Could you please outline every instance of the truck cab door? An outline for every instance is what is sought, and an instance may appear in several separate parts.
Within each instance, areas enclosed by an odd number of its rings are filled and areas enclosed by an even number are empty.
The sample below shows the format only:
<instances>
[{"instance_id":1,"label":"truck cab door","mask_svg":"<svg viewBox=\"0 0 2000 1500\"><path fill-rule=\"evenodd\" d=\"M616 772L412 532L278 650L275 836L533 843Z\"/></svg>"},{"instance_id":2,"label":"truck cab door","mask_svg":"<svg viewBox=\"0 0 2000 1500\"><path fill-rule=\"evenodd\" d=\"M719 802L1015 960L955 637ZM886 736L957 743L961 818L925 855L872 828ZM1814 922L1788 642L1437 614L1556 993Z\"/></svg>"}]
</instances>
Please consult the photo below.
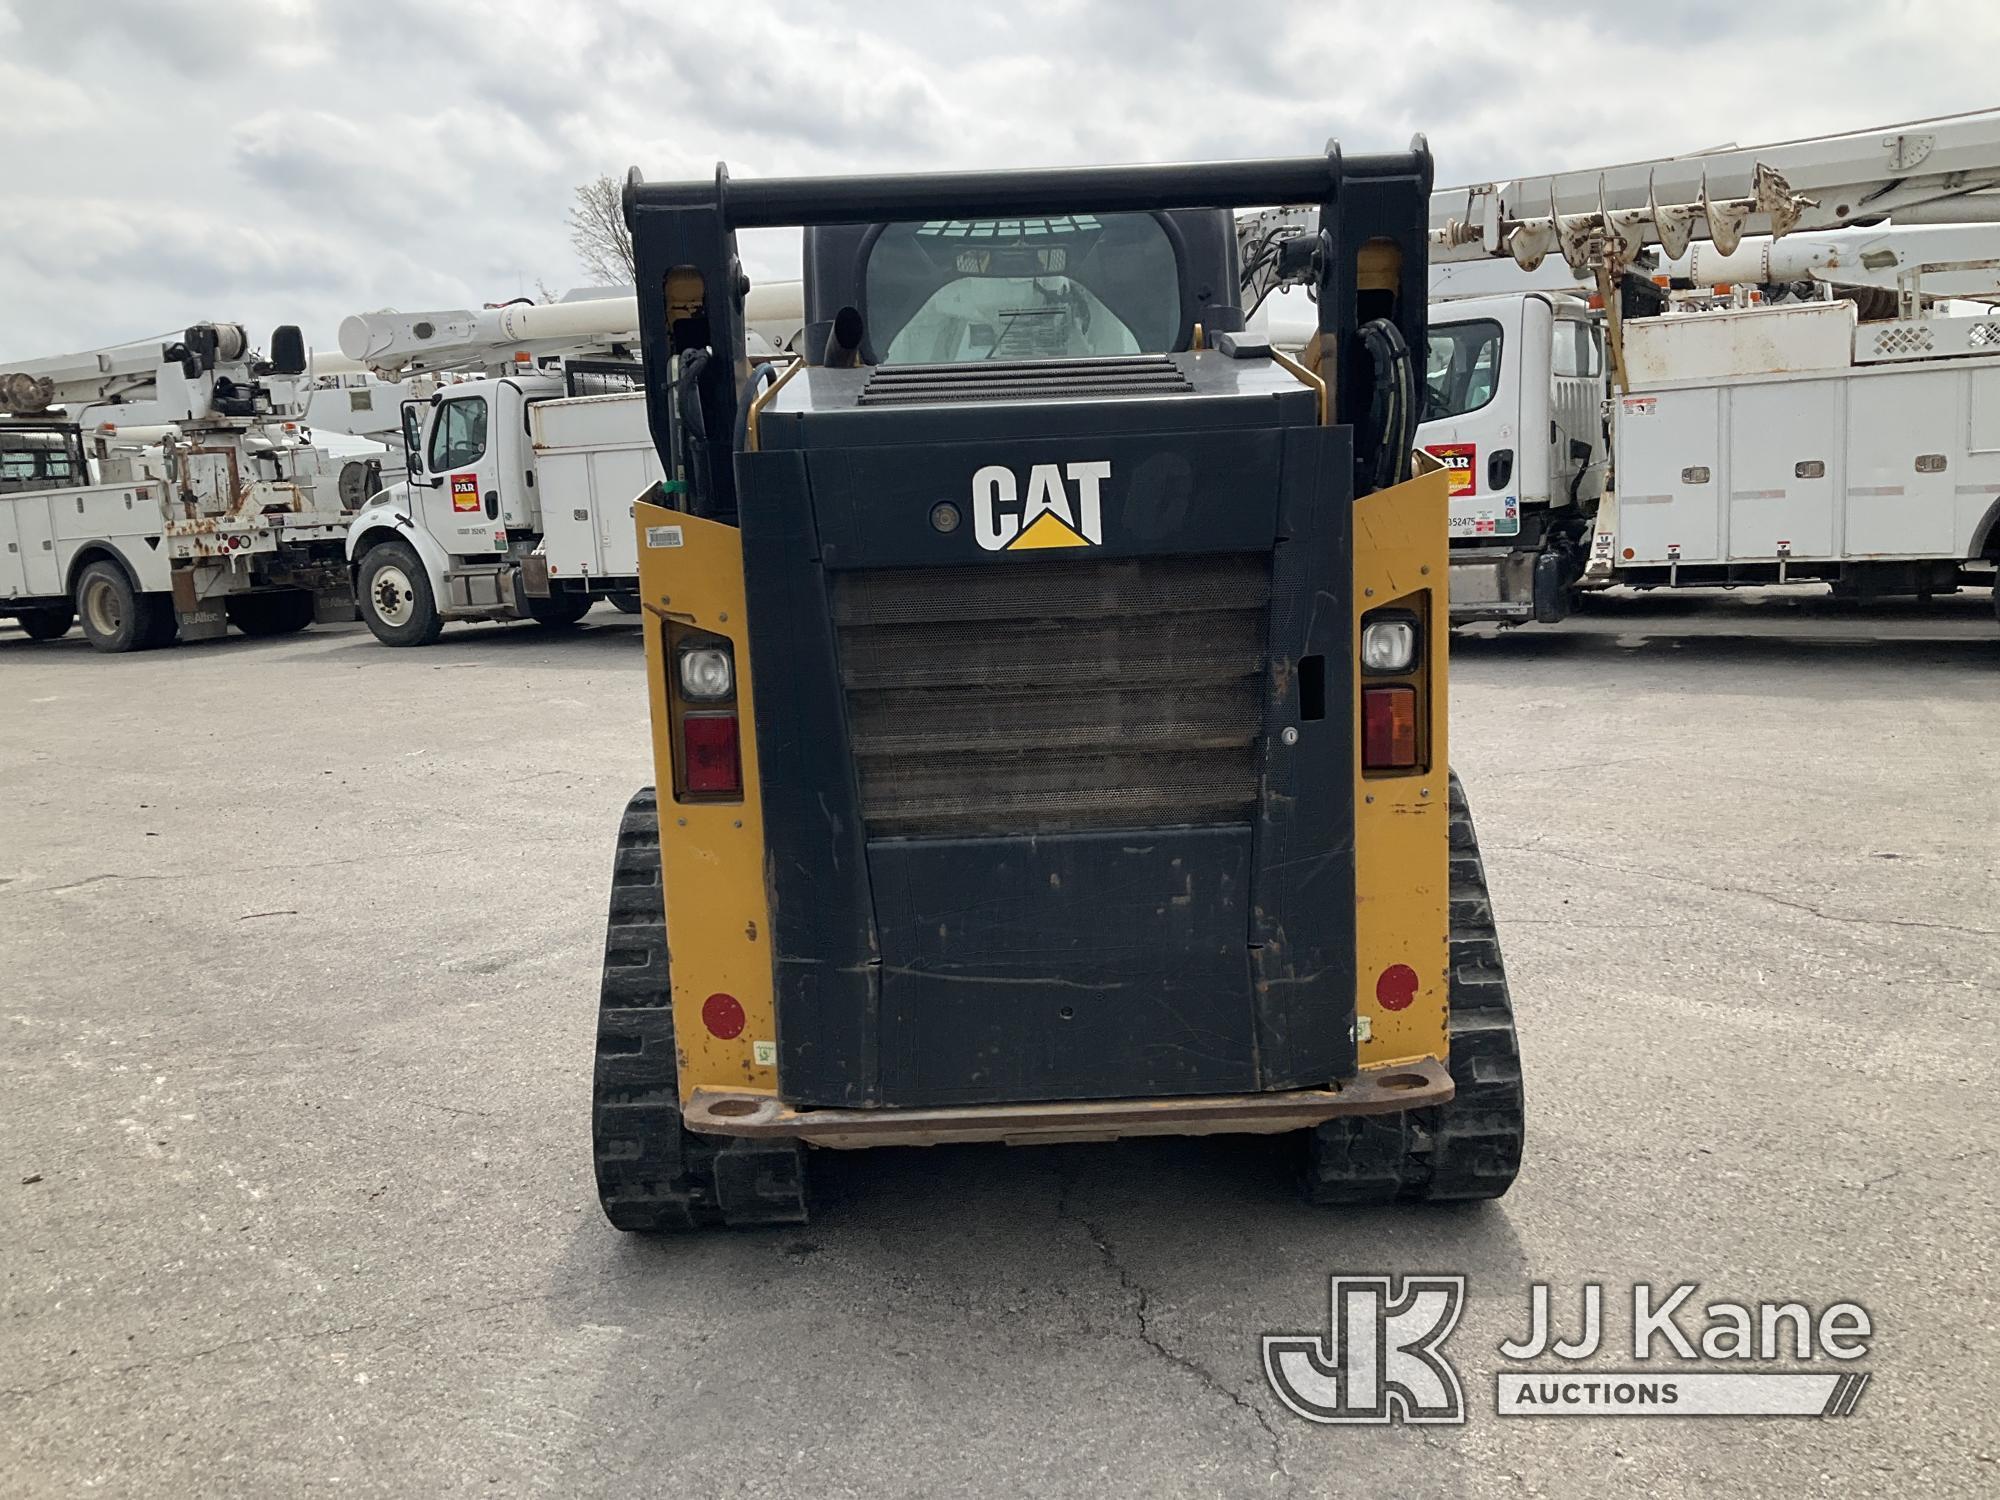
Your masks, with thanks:
<instances>
[{"instance_id":1,"label":"truck cab door","mask_svg":"<svg viewBox=\"0 0 2000 1500\"><path fill-rule=\"evenodd\" d=\"M505 551L505 526L501 518L501 479L495 417L486 388L461 394L445 393L434 401L423 434L422 464L423 484L412 486L414 517L451 555L474 557Z\"/></svg>"},{"instance_id":2,"label":"truck cab door","mask_svg":"<svg viewBox=\"0 0 2000 1500\"><path fill-rule=\"evenodd\" d=\"M1449 537L1485 541L1514 537L1520 531L1521 467L1519 462L1521 366L1526 349L1508 332L1518 332L1518 315L1509 331L1496 316L1484 315L1452 320L1437 318L1430 325L1427 356L1425 418L1418 430L1417 443L1446 465L1450 478Z\"/></svg>"}]
</instances>

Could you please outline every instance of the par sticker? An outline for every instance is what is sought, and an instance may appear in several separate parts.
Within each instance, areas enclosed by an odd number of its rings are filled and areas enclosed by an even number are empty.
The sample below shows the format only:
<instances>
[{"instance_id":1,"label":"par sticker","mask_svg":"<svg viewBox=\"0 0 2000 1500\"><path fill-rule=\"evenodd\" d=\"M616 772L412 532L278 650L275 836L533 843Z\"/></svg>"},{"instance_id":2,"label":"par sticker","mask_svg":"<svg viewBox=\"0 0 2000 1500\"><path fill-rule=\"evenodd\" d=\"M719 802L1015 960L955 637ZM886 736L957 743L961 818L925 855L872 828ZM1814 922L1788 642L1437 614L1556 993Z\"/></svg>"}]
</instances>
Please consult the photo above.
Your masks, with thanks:
<instances>
[{"instance_id":1,"label":"par sticker","mask_svg":"<svg viewBox=\"0 0 2000 1500\"><path fill-rule=\"evenodd\" d=\"M777 1062L777 1050L775 1041L765 1040L753 1041L753 1053L754 1063L758 1066L775 1066Z\"/></svg>"},{"instance_id":2,"label":"par sticker","mask_svg":"<svg viewBox=\"0 0 2000 1500\"><path fill-rule=\"evenodd\" d=\"M471 473L452 475L450 480L453 512L477 512L480 508L477 474Z\"/></svg>"},{"instance_id":3,"label":"par sticker","mask_svg":"<svg viewBox=\"0 0 2000 1500\"><path fill-rule=\"evenodd\" d=\"M1449 493L1453 496L1474 493L1477 488L1475 473L1477 445L1468 441L1430 445L1424 450L1438 459L1447 467L1449 479Z\"/></svg>"},{"instance_id":4,"label":"par sticker","mask_svg":"<svg viewBox=\"0 0 2000 1500\"><path fill-rule=\"evenodd\" d=\"M648 549L671 548L679 548L684 545L683 528L679 525L649 526L645 531L645 542Z\"/></svg>"}]
</instances>

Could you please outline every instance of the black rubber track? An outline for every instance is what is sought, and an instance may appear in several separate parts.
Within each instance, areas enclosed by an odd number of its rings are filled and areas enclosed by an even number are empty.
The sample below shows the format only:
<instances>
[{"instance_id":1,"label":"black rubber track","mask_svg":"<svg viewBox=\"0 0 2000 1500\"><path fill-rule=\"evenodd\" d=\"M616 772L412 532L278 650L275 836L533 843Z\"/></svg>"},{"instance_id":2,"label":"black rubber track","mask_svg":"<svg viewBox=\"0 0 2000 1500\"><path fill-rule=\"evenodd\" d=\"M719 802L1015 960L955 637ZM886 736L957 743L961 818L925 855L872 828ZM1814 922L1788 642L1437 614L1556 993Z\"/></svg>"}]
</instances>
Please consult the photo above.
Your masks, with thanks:
<instances>
[{"instance_id":1,"label":"black rubber track","mask_svg":"<svg viewBox=\"0 0 2000 1500\"><path fill-rule=\"evenodd\" d=\"M593 1144L599 1200L609 1221L620 1230L643 1232L737 1225L805 1222L803 1151L795 1142L758 1145L688 1132L681 1126L655 792L649 787L634 795L621 818L615 859L599 1012L593 1107Z\"/></svg>"},{"instance_id":2,"label":"black rubber track","mask_svg":"<svg viewBox=\"0 0 2000 1500\"><path fill-rule=\"evenodd\" d=\"M1448 1105L1398 1114L1337 1118L1311 1132L1305 1190L1311 1202L1329 1205L1377 1205L1398 1202L1445 1202L1499 1198L1511 1187L1521 1165L1524 1130L1524 1097L1513 1017L1490 900L1469 806L1455 773L1449 777L1450 861L1450 1066L1457 1092Z\"/></svg>"}]
</instances>

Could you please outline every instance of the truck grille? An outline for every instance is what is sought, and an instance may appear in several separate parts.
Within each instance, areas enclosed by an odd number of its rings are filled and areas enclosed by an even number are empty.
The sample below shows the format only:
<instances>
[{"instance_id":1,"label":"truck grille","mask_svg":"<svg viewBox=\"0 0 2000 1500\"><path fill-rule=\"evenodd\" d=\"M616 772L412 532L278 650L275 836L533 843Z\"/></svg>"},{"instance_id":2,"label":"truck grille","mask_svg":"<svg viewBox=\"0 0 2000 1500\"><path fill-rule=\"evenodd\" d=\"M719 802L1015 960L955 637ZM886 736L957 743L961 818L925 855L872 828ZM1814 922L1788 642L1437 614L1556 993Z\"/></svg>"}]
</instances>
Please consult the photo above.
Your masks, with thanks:
<instances>
[{"instance_id":1,"label":"truck grille","mask_svg":"<svg viewBox=\"0 0 2000 1500\"><path fill-rule=\"evenodd\" d=\"M834 575L833 607L864 819L870 837L967 836L1215 824L1248 820L1256 803L1270 583L1267 555L1230 555L852 572Z\"/></svg>"}]
</instances>

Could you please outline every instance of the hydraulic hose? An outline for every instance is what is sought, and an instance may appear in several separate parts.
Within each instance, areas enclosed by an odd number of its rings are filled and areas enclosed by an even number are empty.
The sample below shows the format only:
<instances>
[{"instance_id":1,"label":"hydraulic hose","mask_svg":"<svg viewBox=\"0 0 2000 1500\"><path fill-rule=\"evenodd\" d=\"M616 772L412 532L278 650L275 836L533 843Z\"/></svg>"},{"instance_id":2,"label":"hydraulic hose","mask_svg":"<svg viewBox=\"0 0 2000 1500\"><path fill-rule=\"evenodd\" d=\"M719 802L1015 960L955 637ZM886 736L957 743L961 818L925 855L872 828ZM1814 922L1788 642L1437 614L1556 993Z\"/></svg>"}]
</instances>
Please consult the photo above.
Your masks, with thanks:
<instances>
[{"instance_id":1,"label":"hydraulic hose","mask_svg":"<svg viewBox=\"0 0 2000 1500\"><path fill-rule=\"evenodd\" d=\"M1363 494L1386 488L1409 478L1417 404L1416 376L1408 345L1397 324L1379 317L1361 326L1357 335L1373 366L1370 405L1357 436L1356 460L1358 489Z\"/></svg>"}]
</instances>

